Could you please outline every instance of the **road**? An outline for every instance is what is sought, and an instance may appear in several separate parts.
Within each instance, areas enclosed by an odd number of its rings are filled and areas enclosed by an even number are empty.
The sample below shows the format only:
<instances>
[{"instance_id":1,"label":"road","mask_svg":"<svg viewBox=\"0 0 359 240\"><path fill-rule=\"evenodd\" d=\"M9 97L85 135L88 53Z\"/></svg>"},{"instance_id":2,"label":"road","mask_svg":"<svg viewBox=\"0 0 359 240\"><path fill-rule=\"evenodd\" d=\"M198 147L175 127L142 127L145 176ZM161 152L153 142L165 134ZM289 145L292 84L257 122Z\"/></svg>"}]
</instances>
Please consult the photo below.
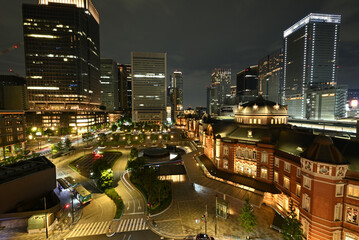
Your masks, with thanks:
<instances>
[{"instance_id":1,"label":"road","mask_svg":"<svg viewBox=\"0 0 359 240\"><path fill-rule=\"evenodd\" d=\"M68 239L75 240L103 240L107 239L118 240L152 240L167 239L169 238L164 238L157 235L149 230L145 230L147 231L135 231L131 232L119 233L115 234L113 237L109 238L105 235L90 236L82 237L70 238Z\"/></svg>"}]
</instances>

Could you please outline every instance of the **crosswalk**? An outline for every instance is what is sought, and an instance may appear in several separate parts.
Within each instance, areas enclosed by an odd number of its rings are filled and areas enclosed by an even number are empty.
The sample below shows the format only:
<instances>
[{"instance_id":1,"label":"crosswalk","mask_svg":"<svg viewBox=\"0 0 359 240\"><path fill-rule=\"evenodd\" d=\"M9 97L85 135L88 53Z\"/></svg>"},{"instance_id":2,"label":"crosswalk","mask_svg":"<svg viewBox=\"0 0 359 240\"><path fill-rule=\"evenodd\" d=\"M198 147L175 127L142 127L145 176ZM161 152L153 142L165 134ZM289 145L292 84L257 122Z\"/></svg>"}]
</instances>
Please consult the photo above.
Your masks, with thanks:
<instances>
[{"instance_id":1,"label":"crosswalk","mask_svg":"<svg viewBox=\"0 0 359 240\"><path fill-rule=\"evenodd\" d=\"M99 222L86 223L77 225L66 237L67 238L86 236L106 234L111 225L111 231L121 232L136 231L147 230L148 227L144 218L127 218L129 219L114 220Z\"/></svg>"}]
</instances>

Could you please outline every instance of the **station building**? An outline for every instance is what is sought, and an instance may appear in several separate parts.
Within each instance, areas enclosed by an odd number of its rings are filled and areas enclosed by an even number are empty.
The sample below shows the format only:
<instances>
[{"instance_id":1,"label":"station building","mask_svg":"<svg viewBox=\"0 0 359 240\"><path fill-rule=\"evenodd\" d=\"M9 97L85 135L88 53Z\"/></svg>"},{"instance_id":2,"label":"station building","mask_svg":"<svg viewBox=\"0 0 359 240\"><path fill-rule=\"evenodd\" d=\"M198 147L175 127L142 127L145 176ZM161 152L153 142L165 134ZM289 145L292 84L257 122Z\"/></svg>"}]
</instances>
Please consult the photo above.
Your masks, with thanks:
<instances>
[{"instance_id":1,"label":"station building","mask_svg":"<svg viewBox=\"0 0 359 240\"><path fill-rule=\"evenodd\" d=\"M317 239L350 240L359 239L358 213L359 209L359 157L356 152L359 147L359 141L328 137L323 134L315 135L311 132L297 129L287 123L287 108L276 103L265 100L260 96L255 100L239 106L236 112L234 121L220 120L199 121L194 119L188 119L186 129L198 137L204 148L204 154L199 158L209 167L213 166L216 170L211 172L218 179L227 177L229 182L254 193L262 197L262 203L271 206L279 215L286 216L291 201L293 201L298 216L303 225L303 230L307 239L312 240Z\"/></svg>"}]
</instances>

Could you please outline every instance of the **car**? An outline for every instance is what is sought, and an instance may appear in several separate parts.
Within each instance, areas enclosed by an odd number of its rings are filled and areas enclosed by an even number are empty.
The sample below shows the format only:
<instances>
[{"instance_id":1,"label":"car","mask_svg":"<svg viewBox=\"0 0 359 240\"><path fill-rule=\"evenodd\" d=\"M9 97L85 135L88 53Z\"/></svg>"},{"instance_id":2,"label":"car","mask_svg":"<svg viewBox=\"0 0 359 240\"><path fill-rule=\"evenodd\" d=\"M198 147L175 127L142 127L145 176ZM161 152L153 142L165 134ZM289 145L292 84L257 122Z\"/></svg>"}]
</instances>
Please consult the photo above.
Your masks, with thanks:
<instances>
[{"instance_id":1,"label":"car","mask_svg":"<svg viewBox=\"0 0 359 240\"><path fill-rule=\"evenodd\" d=\"M198 240L214 240L214 238L209 236L210 235L204 234L200 234L202 233L198 234L197 234L195 239Z\"/></svg>"}]
</instances>

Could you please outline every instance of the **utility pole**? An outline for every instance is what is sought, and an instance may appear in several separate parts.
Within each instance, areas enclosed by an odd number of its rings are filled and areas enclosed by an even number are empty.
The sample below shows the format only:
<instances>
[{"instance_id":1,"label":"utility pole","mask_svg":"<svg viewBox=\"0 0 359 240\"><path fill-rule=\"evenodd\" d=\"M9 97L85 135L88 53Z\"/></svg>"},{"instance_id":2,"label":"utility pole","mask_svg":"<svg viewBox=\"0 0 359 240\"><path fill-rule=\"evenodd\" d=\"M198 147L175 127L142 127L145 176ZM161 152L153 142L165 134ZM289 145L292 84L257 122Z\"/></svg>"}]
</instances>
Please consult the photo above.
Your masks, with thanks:
<instances>
[{"instance_id":1,"label":"utility pole","mask_svg":"<svg viewBox=\"0 0 359 240\"><path fill-rule=\"evenodd\" d=\"M71 201L72 203L71 213L72 217L72 225L74 222L74 207L73 202L74 194L72 189Z\"/></svg>"},{"instance_id":2,"label":"utility pole","mask_svg":"<svg viewBox=\"0 0 359 240\"><path fill-rule=\"evenodd\" d=\"M217 209L217 199L218 197L216 193L216 208L215 206L216 210L215 223L215 234L217 237L217 222L218 218Z\"/></svg>"},{"instance_id":3,"label":"utility pole","mask_svg":"<svg viewBox=\"0 0 359 240\"><path fill-rule=\"evenodd\" d=\"M207 209L207 205L206 203L206 207L205 218L205 233L207 236L207 219L208 213Z\"/></svg>"},{"instance_id":4,"label":"utility pole","mask_svg":"<svg viewBox=\"0 0 359 240\"><path fill-rule=\"evenodd\" d=\"M44 202L45 216L45 221L46 235L46 239L48 239L48 224L47 219L46 204L46 196L44 196Z\"/></svg>"}]
</instances>

